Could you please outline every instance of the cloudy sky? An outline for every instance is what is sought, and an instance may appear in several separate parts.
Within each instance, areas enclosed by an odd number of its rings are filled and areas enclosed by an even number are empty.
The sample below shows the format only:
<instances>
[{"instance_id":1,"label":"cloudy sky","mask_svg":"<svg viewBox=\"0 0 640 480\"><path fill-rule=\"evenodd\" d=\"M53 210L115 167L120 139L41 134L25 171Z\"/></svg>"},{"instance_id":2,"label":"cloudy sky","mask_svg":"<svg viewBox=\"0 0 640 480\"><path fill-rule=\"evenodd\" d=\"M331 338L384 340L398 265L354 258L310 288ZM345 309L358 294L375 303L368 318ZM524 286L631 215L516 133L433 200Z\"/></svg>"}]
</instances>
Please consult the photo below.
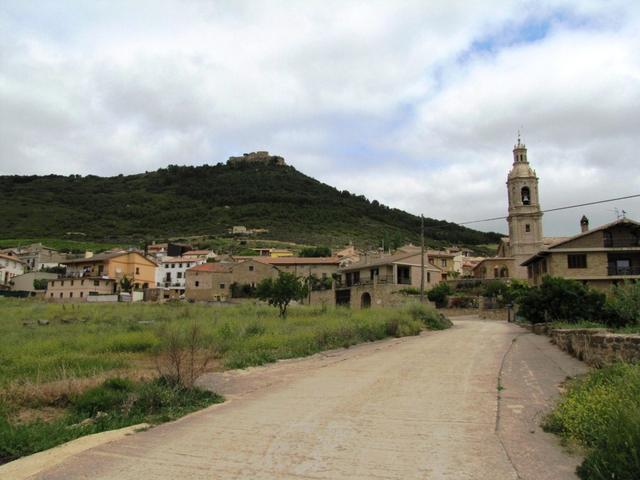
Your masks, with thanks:
<instances>
[{"instance_id":1,"label":"cloudy sky","mask_svg":"<svg viewBox=\"0 0 640 480\"><path fill-rule=\"evenodd\" d=\"M530 161L540 177L541 203L546 208L640 193L640 163L637 158L640 137L640 2L583 0L538 2L443 0L332 1L78 0L0 0L0 174L98 174L138 173L172 164L215 164L232 155L263 149L285 157L290 165L325 182L414 213L460 222L506 214L506 175L511 166L513 145L519 128L528 147ZM594 226L615 219L614 208L625 209L631 218L640 219L640 198L545 215L545 235L575 234L581 214L585 212ZM473 225L482 230L506 231L505 220Z\"/></svg>"}]
</instances>

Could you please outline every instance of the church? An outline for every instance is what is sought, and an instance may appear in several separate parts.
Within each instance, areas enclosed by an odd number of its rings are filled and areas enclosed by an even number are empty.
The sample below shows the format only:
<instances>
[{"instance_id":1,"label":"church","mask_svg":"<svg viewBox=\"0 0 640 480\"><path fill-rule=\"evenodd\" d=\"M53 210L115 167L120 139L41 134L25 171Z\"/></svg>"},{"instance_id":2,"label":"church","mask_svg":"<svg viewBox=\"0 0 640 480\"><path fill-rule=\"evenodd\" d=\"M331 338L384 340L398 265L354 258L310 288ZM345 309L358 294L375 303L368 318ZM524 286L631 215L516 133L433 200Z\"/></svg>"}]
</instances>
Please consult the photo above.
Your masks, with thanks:
<instances>
[{"instance_id":1,"label":"church","mask_svg":"<svg viewBox=\"0 0 640 480\"><path fill-rule=\"evenodd\" d=\"M526 145L521 142L520 135L513 150L513 166L507 177L508 209L508 216L509 236L502 238L495 257L485 259L476 265L473 272L475 278L528 279L527 266L522 266L523 262L541 250L564 239L560 237L543 237L542 213L539 200L538 177L528 162Z\"/></svg>"}]
</instances>

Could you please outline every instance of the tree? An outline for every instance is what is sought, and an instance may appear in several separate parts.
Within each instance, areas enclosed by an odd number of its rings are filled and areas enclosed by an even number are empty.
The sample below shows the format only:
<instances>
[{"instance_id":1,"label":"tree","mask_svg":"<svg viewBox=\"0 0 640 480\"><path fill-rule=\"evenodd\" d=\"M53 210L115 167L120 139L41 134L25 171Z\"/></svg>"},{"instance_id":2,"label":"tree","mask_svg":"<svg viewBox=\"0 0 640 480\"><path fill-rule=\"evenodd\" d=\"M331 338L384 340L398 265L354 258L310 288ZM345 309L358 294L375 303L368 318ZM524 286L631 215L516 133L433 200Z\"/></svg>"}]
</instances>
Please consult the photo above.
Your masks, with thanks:
<instances>
[{"instance_id":1,"label":"tree","mask_svg":"<svg viewBox=\"0 0 640 480\"><path fill-rule=\"evenodd\" d=\"M288 305L293 300L301 300L305 298L308 292L308 287L301 279L290 273L284 272L280 272L278 278L274 280L270 278L261 281L258 285L256 291L256 295L260 300L267 301L270 305L278 307L280 317L285 318Z\"/></svg>"},{"instance_id":2,"label":"tree","mask_svg":"<svg viewBox=\"0 0 640 480\"><path fill-rule=\"evenodd\" d=\"M442 282L431 289L427 294L427 298L435 303L438 308L446 307L447 303L448 296L452 294L452 291L450 287L446 282Z\"/></svg>"},{"instance_id":3,"label":"tree","mask_svg":"<svg viewBox=\"0 0 640 480\"><path fill-rule=\"evenodd\" d=\"M123 276L119 283L121 291L124 292L130 293L133 289L133 282L131 278L127 276Z\"/></svg>"},{"instance_id":4,"label":"tree","mask_svg":"<svg viewBox=\"0 0 640 480\"><path fill-rule=\"evenodd\" d=\"M301 250L299 256L302 257L331 257L332 253L331 248L326 246L319 246L315 247L311 247L305 248Z\"/></svg>"}]
</instances>

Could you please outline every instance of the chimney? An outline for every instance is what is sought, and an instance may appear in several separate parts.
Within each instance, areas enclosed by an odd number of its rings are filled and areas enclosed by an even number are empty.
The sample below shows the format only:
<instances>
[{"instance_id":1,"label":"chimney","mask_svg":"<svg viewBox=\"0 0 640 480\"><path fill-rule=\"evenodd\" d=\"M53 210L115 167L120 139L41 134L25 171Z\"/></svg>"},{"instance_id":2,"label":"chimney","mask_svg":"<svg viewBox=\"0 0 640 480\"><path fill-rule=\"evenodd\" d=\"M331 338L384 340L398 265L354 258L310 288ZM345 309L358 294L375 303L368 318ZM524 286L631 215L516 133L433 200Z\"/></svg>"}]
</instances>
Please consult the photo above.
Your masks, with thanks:
<instances>
[{"instance_id":1,"label":"chimney","mask_svg":"<svg viewBox=\"0 0 640 480\"><path fill-rule=\"evenodd\" d=\"M84 258L87 259L92 258L94 255L95 254L91 251L85 251L85 253Z\"/></svg>"},{"instance_id":2,"label":"chimney","mask_svg":"<svg viewBox=\"0 0 640 480\"><path fill-rule=\"evenodd\" d=\"M589 221L588 219L584 214L580 221L581 231L583 233L587 232L589 229Z\"/></svg>"}]
</instances>

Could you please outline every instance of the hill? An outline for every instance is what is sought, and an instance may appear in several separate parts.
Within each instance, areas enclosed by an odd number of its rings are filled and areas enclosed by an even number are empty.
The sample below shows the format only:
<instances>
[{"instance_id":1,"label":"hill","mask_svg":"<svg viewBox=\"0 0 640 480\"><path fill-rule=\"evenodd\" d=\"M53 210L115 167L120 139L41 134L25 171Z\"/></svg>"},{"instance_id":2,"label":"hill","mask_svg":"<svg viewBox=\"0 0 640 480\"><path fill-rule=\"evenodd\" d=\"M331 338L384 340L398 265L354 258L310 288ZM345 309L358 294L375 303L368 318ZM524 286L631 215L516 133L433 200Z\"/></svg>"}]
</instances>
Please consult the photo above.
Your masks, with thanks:
<instances>
[{"instance_id":1,"label":"hill","mask_svg":"<svg viewBox=\"0 0 640 480\"><path fill-rule=\"evenodd\" d=\"M232 225L269 229L268 238L302 243L338 245L353 241L360 245L379 246L384 239L386 246L419 239L420 218L353 193L338 190L301 173L282 162L256 161L234 161L225 165L183 166L170 165L166 168L135 175L107 177L71 175L23 176L0 176L0 214L3 221L0 238L50 237L63 238L70 232L80 232L85 239L113 241L138 241L194 235L223 236ZM449 244L478 245L496 243L501 235L476 231L448 222L429 218L424 220L430 245Z\"/></svg>"}]
</instances>

